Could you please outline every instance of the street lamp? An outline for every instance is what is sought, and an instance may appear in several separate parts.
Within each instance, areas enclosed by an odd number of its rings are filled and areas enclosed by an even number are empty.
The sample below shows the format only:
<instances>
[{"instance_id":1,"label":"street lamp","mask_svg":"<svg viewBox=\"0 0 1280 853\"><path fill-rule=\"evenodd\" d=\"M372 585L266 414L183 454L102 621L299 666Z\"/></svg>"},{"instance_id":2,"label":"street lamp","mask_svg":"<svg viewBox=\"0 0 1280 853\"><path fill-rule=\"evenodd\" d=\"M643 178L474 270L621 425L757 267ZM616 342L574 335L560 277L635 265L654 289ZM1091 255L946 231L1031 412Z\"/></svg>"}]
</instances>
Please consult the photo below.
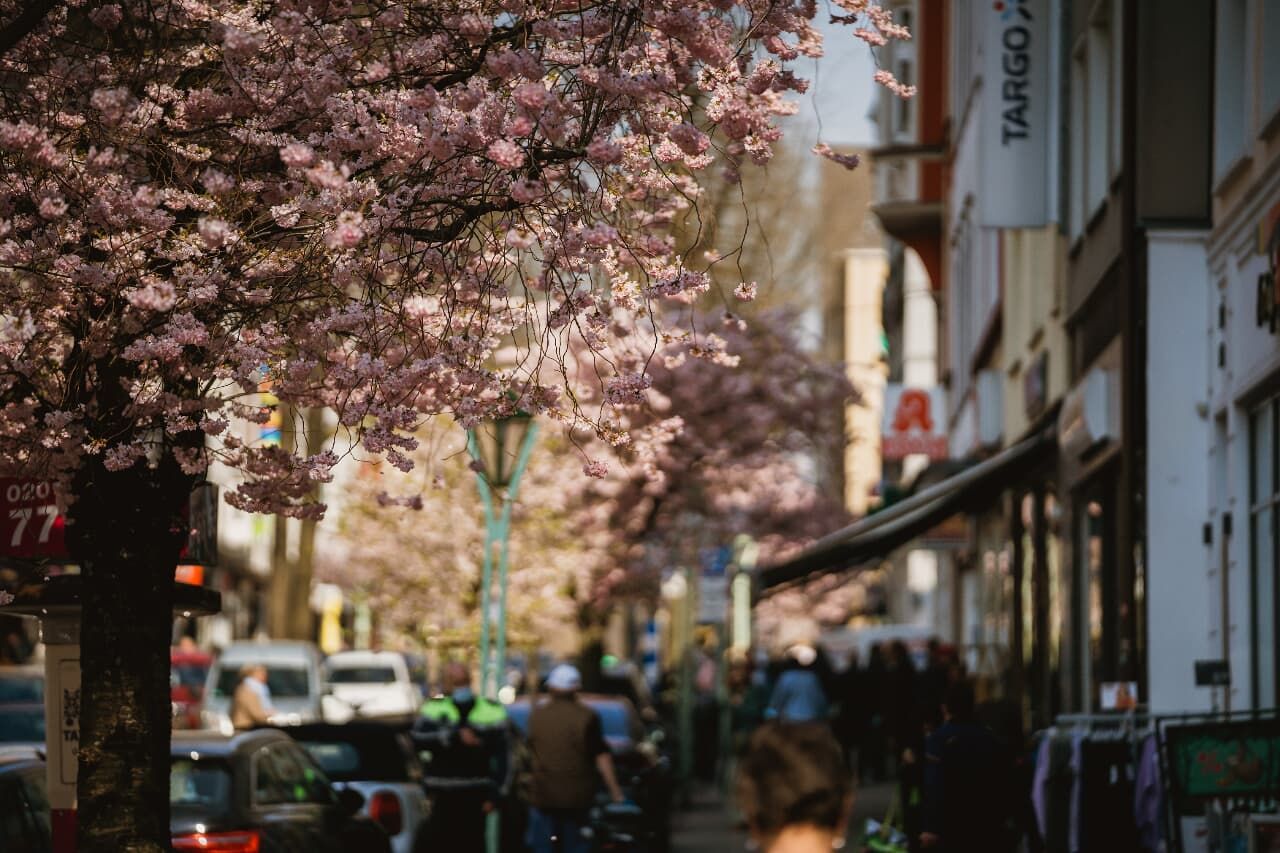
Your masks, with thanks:
<instances>
[{"instance_id":1,"label":"street lamp","mask_svg":"<svg viewBox=\"0 0 1280 853\"><path fill-rule=\"evenodd\" d=\"M468 431L468 451L477 464L477 483L484 511L486 534L481 586L481 655L480 694L490 699L496 699L501 671L505 667L508 572L508 544L511 512L521 478L531 453L537 429L532 416L518 409L512 415L487 421ZM499 594L494 635L497 655L490 656L491 624L493 620L492 587L495 544L498 550L497 565ZM495 512L495 494L498 502Z\"/></svg>"}]
</instances>

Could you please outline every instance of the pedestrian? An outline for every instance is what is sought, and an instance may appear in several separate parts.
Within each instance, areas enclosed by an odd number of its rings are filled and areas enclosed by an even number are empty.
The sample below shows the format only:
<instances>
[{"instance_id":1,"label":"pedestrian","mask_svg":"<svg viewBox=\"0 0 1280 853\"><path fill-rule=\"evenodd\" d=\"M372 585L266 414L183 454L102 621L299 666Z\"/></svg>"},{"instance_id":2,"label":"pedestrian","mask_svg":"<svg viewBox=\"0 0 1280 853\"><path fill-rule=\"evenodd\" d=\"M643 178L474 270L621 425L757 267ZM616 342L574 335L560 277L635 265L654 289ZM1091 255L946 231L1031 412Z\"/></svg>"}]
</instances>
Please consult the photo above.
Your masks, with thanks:
<instances>
[{"instance_id":1,"label":"pedestrian","mask_svg":"<svg viewBox=\"0 0 1280 853\"><path fill-rule=\"evenodd\" d=\"M578 700L577 695L583 684L578 668L562 663L553 669L545 683L551 697L534 707L529 716L527 746L532 767L530 816L526 840L534 853L550 853L558 848L561 853L587 853L591 848L591 840L583 834L588 825L589 811L596 801L597 775L602 778L613 801L620 804L625 798L617 780L610 750L604 738L601 719L595 711Z\"/></svg>"},{"instance_id":2,"label":"pedestrian","mask_svg":"<svg viewBox=\"0 0 1280 853\"><path fill-rule=\"evenodd\" d=\"M418 747L432 754L422 783L433 800L432 818L423 839L427 849L481 851L485 849L487 816L497 809L508 782L509 759L508 717L502 705L474 695L469 668L459 661L446 665L443 681L444 692L425 702L413 729L413 738Z\"/></svg>"},{"instance_id":3,"label":"pedestrian","mask_svg":"<svg viewBox=\"0 0 1280 853\"><path fill-rule=\"evenodd\" d=\"M948 686L942 710L944 724L930 735L925 747L923 830L919 837L921 847L936 853L967 853L980 850L986 853L1005 853L1013 849L1015 841L1011 820L1019 794L1013 788L1012 758L1006 745L987 727L976 719L974 688L968 680L960 680Z\"/></svg>"},{"instance_id":4,"label":"pedestrian","mask_svg":"<svg viewBox=\"0 0 1280 853\"><path fill-rule=\"evenodd\" d=\"M866 725L863 731L863 739L859 754L859 774L861 782L882 781L887 777L886 759L887 753L887 738L884 714L884 694L886 678L885 656L883 646L877 643L870 647L868 661L860 679L866 698Z\"/></svg>"},{"instance_id":5,"label":"pedestrian","mask_svg":"<svg viewBox=\"0 0 1280 853\"><path fill-rule=\"evenodd\" d=\"M275 711L267 681L268 673L264 665L257 663L247 663L240 669L240 679L232 697L230 716L232 726L237 730L244 730L267 725Z\"/></svg>"},{"instance_id":6,"label":"pedestrian","mask_svg":"<svg viewBox=\"0 0 1280 853\"><path fill-rule=\"evenodd\" d=\"M793 723L816 722L826 723L828 719L828 700L815 667L818 652L810 645L801 642L788 649L784 667L773 690L766 713L767 719Z\"/></svg>"},{"instance_id":7,"label":"pedestrian","mask_svg":"<svg viewBox=\"0 0 1280 853\"><path fill-rule=\"evenodd\" d=\"M860 750L866 736L866 731L870 724L872 698L867 689L867 682L855 649L850 655L847 667L840 677L836 694L839 706L836 716L836 732L850 768L860 768Z\"/></svg>"},{"instance_id":8,"label":"pedestrian","mask_svg":"<svg viewBox=\"0 0 1280 853\"><path fill-rule=\"evenodd\" d=\"M765 723L754 733L737 775L737 798L753 841L765 853L827 853L844 845L853 796L850 776L843 761L840 748L828 726L819 724Z\"/></svg>"}]
</instances>

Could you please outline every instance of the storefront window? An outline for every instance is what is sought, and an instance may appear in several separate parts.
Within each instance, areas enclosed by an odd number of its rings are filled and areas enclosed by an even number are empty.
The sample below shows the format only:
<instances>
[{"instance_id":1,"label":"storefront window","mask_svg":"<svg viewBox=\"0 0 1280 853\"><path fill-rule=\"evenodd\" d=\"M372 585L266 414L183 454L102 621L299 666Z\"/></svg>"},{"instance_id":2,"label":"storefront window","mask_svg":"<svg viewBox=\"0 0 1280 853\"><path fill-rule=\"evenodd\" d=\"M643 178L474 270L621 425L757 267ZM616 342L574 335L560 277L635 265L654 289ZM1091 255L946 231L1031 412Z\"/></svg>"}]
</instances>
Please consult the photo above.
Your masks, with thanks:
<instances>
[{"instance_id":1,"label":"storefront window","mask_svg":"<svg viewBox=\"0 0 1280 853\"><path fill-rule=\"evenodd\" d=\"M1280 424L1280 398L1273 398L1254 410L1250 418L1250 494L1251 588L1250 617L1253 653L1252 672L1254 688L1253 701L1255 707L1272 707L1276 704L1277 660L1277 639L1275 627L1277 584L1277 514L1280 510L1280 479L1277 475L1277 428Z\"/></svg>"},{"instance_id":2,"label":"storefront window","mask_svg":"<svg viewBox=\"0 0 1280 853\"><path fill-rule=\"evenodd\" d=\"M1044 513L1046 524L1046 559L1048 575L1048 617L1050 685L1053 693L1050 699L1051 712L1055 713L1060 709L1061 669L1063 657L1063 632L1066 616L1065 602L1069 599L1063 587L1062 558L1063 543L1059 530L1061 509L1055 496L1051 491L1046 497Z\"/></svg>"},{"instance_id":3,"label":"storefront window","mask_svg":"<svg viewBox=\"0 0 1280 853\"><path fill-rule=\"evenodd\" d=\"M1076 560L1079 595L1078 624L1082 630L1081 645L1085 670L1081 682L1086 689L1085 706L1097 708L1101 686L1108 682L1137 680L1137 663L1131 638L1136 626L1134 618L1134 592L1131 573L1121 577L1116 565L1116 481L1113 473L1099 476L1084 490L1075 506Z\"/></svg>"}]
</instances>

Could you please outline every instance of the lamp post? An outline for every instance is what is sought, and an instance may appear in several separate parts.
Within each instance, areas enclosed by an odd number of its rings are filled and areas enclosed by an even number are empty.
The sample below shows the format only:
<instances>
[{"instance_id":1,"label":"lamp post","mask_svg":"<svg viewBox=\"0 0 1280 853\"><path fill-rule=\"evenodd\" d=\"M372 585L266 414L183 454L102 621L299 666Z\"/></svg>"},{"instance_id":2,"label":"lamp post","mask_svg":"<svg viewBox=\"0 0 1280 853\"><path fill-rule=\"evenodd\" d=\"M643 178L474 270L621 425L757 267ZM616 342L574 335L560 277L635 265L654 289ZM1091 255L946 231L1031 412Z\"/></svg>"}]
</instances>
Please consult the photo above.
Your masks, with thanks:
<instances>
[{"instance_id":1,"label":"lamp post","mask_svg":"<svg viewBox=\"0 0 1280 853\"><path fill-rule=\"evenodd\" d=\"M499 686L500 674L505 665L508 573L508 544L511 512L521 478L531 453L537 429L531 414L518 410L511 415L488 421L468 431L468 451L478 464L477 483L484 511L486 533L481 585L480 695L495 700ZM499 592L496 625L491 628L493 616L492 594L495 544L498 550L497 569ZM491 633L494 641L496 655L490 655Z\"/></svg>"}]
</instances>

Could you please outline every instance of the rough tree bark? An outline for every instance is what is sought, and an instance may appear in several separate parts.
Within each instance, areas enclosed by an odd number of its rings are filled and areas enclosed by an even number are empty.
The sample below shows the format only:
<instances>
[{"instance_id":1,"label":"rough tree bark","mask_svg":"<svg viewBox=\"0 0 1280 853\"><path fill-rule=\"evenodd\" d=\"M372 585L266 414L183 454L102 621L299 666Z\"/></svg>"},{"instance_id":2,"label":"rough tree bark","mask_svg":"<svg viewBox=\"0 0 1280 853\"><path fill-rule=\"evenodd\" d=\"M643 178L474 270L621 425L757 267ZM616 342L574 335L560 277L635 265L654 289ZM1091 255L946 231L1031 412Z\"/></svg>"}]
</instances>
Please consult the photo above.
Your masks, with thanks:
<instances>
[{"instance_id":1,"label":"rough tree bark","mask_svg":"<svg viewBox=\"0 0 1280 853\"><path fill-rule=\"evenodd\" d=\"M180 514L190 492L190 481L166 464L154 469L140 463L125 471L109 472L99 463L85 468L76 484L77 500L69 514L72 553L81 566L83 589L81 632L81 718L78 787L80 829L78 851L161 851L169 849L168 747L171 722L168 651L172 624L174 570L186 530Z\"/></svg>"},{"instance_id":2,"label":"rough tree bark","mask_svg":"<svg viewBox=\"0 0 1280 853\"><path fill-rule=\"evenodd\" d=\"M88 455L73 482L74 501L68 510L68 547L82 574L80 738L77 790L79 804L77 850L92 853L148 853L169 850L169 744L171 725L169 648L172 628L175 568L189 529L185 513L196 477L183 473L168 448L152 463L144 459L123 470L109 470L102 455ZM108 357L85 373L104 412L128 412L127 369ZM94 424L100 435L128 436L133 430L115 416ZM176 438L185 447L201 447L204 434L190 431Z\"/></svg>"}]
</instances>

